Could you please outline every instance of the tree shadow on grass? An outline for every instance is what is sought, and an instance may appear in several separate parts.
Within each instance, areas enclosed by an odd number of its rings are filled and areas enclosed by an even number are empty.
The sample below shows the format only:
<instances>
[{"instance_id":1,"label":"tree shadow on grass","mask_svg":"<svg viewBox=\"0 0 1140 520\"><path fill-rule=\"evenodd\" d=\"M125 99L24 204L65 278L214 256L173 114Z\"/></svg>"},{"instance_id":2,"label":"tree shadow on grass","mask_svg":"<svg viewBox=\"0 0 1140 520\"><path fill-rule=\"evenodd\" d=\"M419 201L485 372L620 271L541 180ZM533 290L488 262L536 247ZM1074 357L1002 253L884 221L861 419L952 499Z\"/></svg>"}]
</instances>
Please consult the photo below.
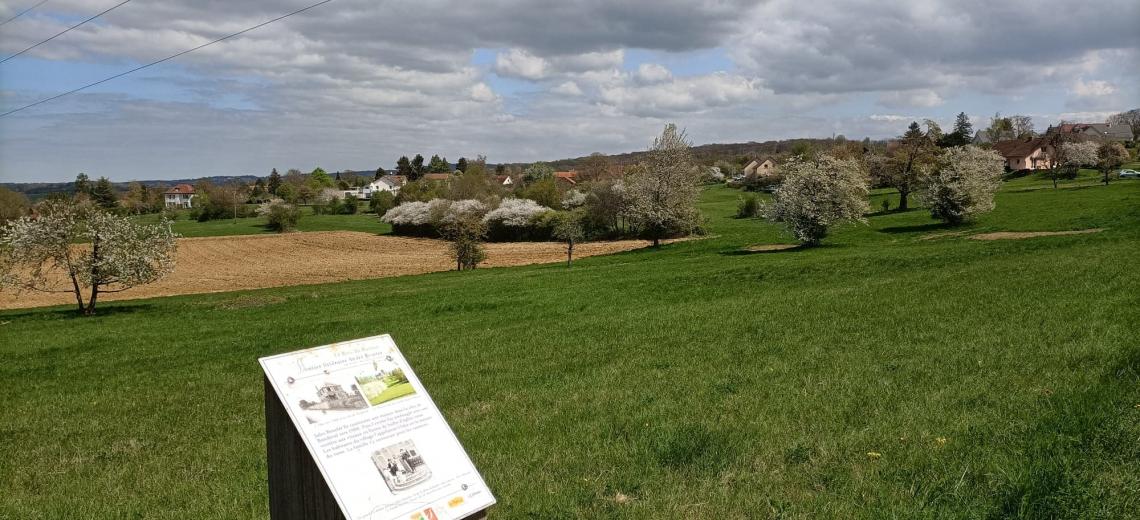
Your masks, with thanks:
<instances>
[{"instance_id":1,"label":"tree shadow on grass","mask_svg":"<svg viewBox=\"0 0 1140 520\"><path fill-rule=\"evenodd\" d=\"M896 209L889 209L885 211L881 210L870 213L863 214L866 217L874 217L891 215L913 213L911 212L923 211L923 208L919 207L909 207L904 210Z\"/></svg>"},{"instance_id":2,"label":"tree shadow on grass","mask_svg":"<svg viewBox=\"0 0 1140 520\"><path fill-rule=\"evenodd\" d=\"M903 226L893 226L881 228L876 231L880 232L893 234L908 233L929 232L956 229L959 227L943 222L936 222L926 224Z\"/></svg>"},{"instance_id":3,"label":"tree shadow on grass","mask_svg":"<svg viewBox=\"0 0 1140 520\"><path fill-rule=\"evenodd\" d=\"M88 319L96 320L100 318L119 315L128 315L153 310L154 304L148 303L130 303L126 304L112 304L104 306L97 306L93 316L84 316L73 306L32 307L34 308L4 310L0 311L0 321L34 318L55 320Z\"/></svg>"}]
</instances>

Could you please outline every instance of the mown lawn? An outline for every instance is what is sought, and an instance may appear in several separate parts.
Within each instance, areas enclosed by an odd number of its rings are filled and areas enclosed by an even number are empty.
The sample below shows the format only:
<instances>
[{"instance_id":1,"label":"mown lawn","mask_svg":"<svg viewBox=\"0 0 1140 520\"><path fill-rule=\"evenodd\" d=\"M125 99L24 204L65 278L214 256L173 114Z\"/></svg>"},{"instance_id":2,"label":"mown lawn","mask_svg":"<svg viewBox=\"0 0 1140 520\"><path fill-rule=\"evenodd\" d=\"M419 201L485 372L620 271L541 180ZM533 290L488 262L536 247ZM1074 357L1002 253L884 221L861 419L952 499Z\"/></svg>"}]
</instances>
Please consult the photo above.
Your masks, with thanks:
<instances>
[{"instance_id":1,"label":"mown lawn","mask_svg":"<svg viewBox=\"0 0 1140 520\"><path fill-rule=\"evenodd\" d=\"M95 318L78 318L67 308L0 312L0 376L6 385L0 432L0 518L262 518L267 517L260 356L385 332L393 334L499 499L493 518L1128 518L1140 511L1140 280L1140 182L1122 181L1108 186L1003 192L996 211L965 228L969 231L1105 229L1101 233L1003 241L977 241L960 236L924 237L951 232L919 210L872 215L868 224L840 227L820 248L747 254L744 245L787 242L790 238L761 220L732 218L739 192L710 188L702 200L712 238L559 265L454 272L368 281L106 304Z\"/></svg>"},{"instance_id":2,"label":"mown lawn","mask_svg":"<svg viewBox=\"0 0 1140 520\"><path fill-rule=\"evenodd\" d=\"M266 227L266 219L262 217L247 217L235 219L226 219L201 222L191 219L183 212L172 223L172 229L184 237L222 236L273 233L274 231ZM314 215L309 208L302 208L302 216L298 223L297 231L356 231L377 234L388 234L391 230L390 224L382 223L375 214L361 213L350 215ZM154 223L159 221L161 215L151 214L135 217L139 222Z\"/></svg>"}]
</instances>

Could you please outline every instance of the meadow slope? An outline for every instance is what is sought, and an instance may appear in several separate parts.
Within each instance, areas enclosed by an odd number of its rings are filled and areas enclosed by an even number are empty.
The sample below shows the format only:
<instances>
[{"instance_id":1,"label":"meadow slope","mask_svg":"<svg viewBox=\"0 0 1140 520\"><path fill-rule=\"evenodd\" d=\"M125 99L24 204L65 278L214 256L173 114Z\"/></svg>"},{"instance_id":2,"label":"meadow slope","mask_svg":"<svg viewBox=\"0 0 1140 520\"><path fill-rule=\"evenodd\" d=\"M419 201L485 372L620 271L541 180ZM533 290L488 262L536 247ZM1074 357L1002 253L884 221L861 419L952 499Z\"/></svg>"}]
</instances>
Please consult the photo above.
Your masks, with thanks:
<instances>
[{"instance_id":1,"label":"meadow slope","mask_svg":"<svg viewBox=\"0 0 1140 520\"><path fill-rule=\"evenodd\" d=\"M110 303L95 318L79 318L68 308L0 311L0 378L7 382L0 432L0 518L265 518L267 507L259 356L385 332L393 334L499 499L493 518L1126 518L1140 511L1140 279L1140 181L1108 186L1028 190L1031 179L1007 184L995 211L963 230L944 228L920 210L870 215L868 225L842 226L818 248L752 253L746 246L787 242L789 237L760 220L731 218L738 191L708 188L701 202L714 238L581 260L571 269L556 265L487 269L333 284ZM969 240L965 235L982 232L1090 230L1103 232L1013 240Z\"/></svg>"}]
</instances>

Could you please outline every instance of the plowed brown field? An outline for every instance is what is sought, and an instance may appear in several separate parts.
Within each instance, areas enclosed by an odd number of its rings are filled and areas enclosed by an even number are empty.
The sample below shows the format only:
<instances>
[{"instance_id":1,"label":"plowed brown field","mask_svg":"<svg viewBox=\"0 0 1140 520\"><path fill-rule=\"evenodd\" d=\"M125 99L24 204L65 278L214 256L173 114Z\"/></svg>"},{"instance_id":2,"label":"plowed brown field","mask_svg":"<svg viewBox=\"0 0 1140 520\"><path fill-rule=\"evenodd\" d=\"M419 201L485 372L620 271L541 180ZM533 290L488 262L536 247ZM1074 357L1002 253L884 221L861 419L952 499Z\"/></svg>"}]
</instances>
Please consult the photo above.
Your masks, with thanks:
<instances>
[{"instance_id":1,"label":"plowed brown field","mask_svg":"<svg viewBox=\"0 0 1140 520\"><path fill-rule=\"evenodd\" d=\"M321 283L427 273L454 269L454 263L450 260L447 241L374 235L360 232L336 231L179 239L177 265L173 273L157 283L134 288L124 292L101 295L100 301L130 299ZM481 267L500 267L565 261L565 245L557 242L521 242L486 244L488 257ZM74 295L25 292L19 295L0 293L0 309L23 308L58 304L74 304ZM648 241L624 240L620 241L582 243L575 246L575 258L630 250L648 246Z\"/></svg>"}]
</instances>

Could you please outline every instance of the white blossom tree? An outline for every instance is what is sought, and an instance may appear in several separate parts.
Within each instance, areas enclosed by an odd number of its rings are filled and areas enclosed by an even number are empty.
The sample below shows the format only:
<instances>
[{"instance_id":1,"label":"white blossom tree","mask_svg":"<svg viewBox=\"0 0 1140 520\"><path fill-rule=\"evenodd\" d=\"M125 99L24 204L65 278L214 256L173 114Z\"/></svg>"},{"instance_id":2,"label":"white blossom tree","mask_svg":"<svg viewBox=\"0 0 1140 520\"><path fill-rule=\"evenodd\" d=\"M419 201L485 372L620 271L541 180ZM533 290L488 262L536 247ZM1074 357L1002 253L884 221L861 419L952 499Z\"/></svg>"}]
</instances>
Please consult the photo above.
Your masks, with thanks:
<instances>
[{"instance_id":1,"label":"white blossom tree","mask_svg":"<svg viewBox=\"0 0 1140 520\"><path fill-rule=\"evenodd\" d=\"M87 204L78 204L68 201L42 203L34 213L11 222L0 230L0 279L5 287L31 291L73 293L79 310L84 315L93 315L99 294L119 292L156 281L172 271L175 265L176 237L166 219L155 225L136 224L126 217L117 216Z\"/></svg>"},{"instance_id":2,"label":"white blossom tree","mask_svg":"<svg viewBox=\"0 0 1140 520\"><path fill-rule=\"evenodd\" d=\"M540 214L548 212L552 208L545 207L530 199L509 198L502 201L498 207L486 213L483 218L483 222L499 224L510 227L523 227L529 225L531 219Z\"/></svg>"},{"instance_id":3,"label":"white blossom tree","mask_svg":"<svg viewBox=\"0 0 1140 520\"><path fill-rule=\"evenodd\" d=\"M869 191L867 174L859 162L853 159L838 159L824 154L815 159L791 159L782 167L785 177L784 182L773 192L773 201L764 207L764 214L771 221L781 223L804 245L817 245L826 236L830 226L843 221L865 222L863 215L869 208L867 200Z\"/></svg>"},{"instance_id":4,"label":"white blossom tree","mask_svg":"<svg viewBox=\"0 0 1140 520\"><path fill-rule=\"evenodd\" d=\"M925 189L921 197L930 209L932 217L942 220L950 224L959 224L978 214L990 211L994 208L994 195L1000 186L1004 163L1002 156L996 152L969 145L948 149L939 165L927 174L924 180Z\"/></svg>"},{"instance_id":5,"label":"white blossom tree","mask_svg":"<svg viewBox=\"0 0 1140 520\"><path fill-rule=\"evenodd\" d=\"M1098 159L1098 143L1091 141L1079 141L1059 132L1052 138L1050 145L1052 165L1049 172L1054 188L1058 188L1058 179L1071 179L1077 176L1081 167L1088 166L1095 166Z\"/></svg>"},{"instance_id":6,"label":"white blossom tree","mask_svg":"<svg viewBox=\"0 0 1140 520\"><path fill-rule=\"evenodd\" d=\"M666 125L661 135L655 139L643 168L631 174L625 181L626 194L629 198L628 214L632 222L658 246L661 238L671 233L688 233L698 226L700 215L695 205L699 194L699 175L693 172L691 146L684 132L677 129L676 125L671 123Z\"/></svg>"}]
</instances>

